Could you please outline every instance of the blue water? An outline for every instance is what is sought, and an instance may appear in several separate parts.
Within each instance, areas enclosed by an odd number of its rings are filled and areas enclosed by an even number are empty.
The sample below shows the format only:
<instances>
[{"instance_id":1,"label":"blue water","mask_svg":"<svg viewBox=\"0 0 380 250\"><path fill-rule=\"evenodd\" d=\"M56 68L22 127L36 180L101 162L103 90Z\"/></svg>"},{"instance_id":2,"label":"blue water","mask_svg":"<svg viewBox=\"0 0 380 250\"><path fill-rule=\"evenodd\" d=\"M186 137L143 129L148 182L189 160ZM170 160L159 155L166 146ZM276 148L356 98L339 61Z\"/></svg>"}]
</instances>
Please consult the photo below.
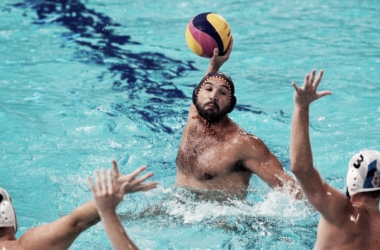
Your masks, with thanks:
<instances>
[{"instance_id":1,"label":"blue water","mask_svg":"<svg viewBox=\"0 0 380 250\"><path fill-rule=\"evenodd\" d=\"M20 236L29 228L53 221L92 198L85 178L97 168L110 166L110 158L116 159L125 173L146 163L160 185L156 190L127 196L118 210L128 233L141 249L313 249L319 214L303 202L295 202L279 192L269 189L259 178L253 177L247 201L233 201L221 204L210 201L196 201L186 192L173 188L175 177L175 159L191 98L192 86L197 83L207 68L208 60L197 56L188 49L184 37L186 25L193 16L207 11L218 12L229 22L235 42L230 60L221 68L235 80L238 105L229 116L247 131L260 137L281 161L289 175L289 140L292 109L293 81L301 84L306 73L314 68L326 70L320 88L331 90L333 94L313 104L311 110L311 134L315 165L329 184L344 191L347 162L354 153L362 149L378 149L380 122L380 57L379 6L376 1L273 1L168 1L73 0L64 5L60 1L4 0L0 3L0 114L1 176L0 185L12 195L18 215ZM112 249L100 222L81 235L70 249Z\"/></svg>"}]
</instances>

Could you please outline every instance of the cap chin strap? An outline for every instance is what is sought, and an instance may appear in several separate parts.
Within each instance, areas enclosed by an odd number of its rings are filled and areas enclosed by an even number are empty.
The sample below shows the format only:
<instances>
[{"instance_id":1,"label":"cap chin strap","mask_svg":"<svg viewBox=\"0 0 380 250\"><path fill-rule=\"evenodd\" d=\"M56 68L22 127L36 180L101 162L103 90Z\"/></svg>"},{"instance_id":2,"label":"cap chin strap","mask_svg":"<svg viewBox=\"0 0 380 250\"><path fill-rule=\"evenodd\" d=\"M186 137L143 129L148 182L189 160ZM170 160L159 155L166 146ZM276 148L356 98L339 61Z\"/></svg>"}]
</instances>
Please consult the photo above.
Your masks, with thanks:
<instances>
[{"instance_id":1,"label":"cap chin strap","mask_svg":"<svg viewBox=\"0 0 380 250\"><path fill-rule=\"evenodd\" d=\"M192 119L198 119L203 122L205 128L204 129L204 133L210 135L215 135L216 133L215 129L211 128L210 124L206 119L201 116L197 115L198 116L193 116Z\"/></svg>"}]
</instances>

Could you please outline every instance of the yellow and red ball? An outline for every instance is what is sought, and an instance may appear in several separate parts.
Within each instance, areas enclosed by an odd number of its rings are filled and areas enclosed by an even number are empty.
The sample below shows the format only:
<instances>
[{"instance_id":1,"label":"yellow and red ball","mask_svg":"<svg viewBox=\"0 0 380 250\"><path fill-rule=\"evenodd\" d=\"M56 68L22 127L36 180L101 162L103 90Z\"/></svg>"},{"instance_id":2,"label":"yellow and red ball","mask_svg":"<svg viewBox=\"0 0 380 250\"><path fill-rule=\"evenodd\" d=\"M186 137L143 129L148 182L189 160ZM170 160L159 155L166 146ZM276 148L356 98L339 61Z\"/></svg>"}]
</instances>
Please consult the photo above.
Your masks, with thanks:
<instances>
[{"instance_id":1,"label":"yellow and red ball","mask_svg":"<svg viewBox=\"0 0 380 250\"><path fill-rule=\"evenodd\" d=\"M230 27L226 20L219 15L215 13L208 12L197 15L193 18L189 23L186 30L186 38L187 44L192 51L196 54L200 56L210 58L213 56L213 52L214 48L219 48L219 55L223 55L227 48L230 42L231 38L231 32Z\"/></svg>"}]
</instances>

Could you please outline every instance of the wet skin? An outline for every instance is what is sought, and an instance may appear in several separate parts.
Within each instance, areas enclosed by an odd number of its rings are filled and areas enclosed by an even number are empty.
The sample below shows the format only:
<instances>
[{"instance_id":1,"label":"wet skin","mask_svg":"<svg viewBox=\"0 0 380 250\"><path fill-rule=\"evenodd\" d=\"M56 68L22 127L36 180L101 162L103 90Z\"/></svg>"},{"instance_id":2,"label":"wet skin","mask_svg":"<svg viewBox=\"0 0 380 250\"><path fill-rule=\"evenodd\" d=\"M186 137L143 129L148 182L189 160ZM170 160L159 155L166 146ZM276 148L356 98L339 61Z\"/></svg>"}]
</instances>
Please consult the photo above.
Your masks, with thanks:
<instances>
[{"instance_id":1,"label":"wet skin","mask_svg":"<svg viewBox=\"0 0 380 250\"><path fill-rule=\"evenodd\" d=\"M192 104L190 108L188 120L184 130L176 161L177 165L177 173L176 184L180 186L189 187L192 189L204 189L224 192L228 196L235 196L239 198L244 198L246 194L250 179L252 174L256 174L272 187L282 187L286 182L293 186L295 185L294 180L284 172L282 165L261 140L257 137L247 133L235 123L226 115L230 100L230 95L228 84L221 79L212 78L200 88L197 101L197 108ZM204 132L204 125L202 121L192 118L200 114L207 118L210 122L211 127L216 131L215 135L210 135Z\"/></svg>"}]
</instances>

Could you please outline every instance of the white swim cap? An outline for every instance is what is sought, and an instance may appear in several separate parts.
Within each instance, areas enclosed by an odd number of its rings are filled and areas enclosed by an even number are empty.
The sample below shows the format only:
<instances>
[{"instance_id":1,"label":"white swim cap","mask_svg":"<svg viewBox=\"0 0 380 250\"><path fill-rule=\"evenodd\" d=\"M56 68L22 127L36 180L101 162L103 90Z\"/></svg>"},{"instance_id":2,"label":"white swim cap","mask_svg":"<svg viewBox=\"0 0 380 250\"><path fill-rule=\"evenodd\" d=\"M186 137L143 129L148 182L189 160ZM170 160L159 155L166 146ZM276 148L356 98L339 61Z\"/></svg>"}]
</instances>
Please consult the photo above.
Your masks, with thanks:
<instances>
[{"instance_id":1,"label":"white swim cap","mask_svg":"<svg viewBox=\"0 0 380 250\"><path fill-rule=\"evenodd\" d=\"M0 227L13 227L16 233L18 228L16 215L13 207L11 203L10 198L8 194L5 190L0 187Z\"/></svg>"},{"instance_id":2,"label":"white swim cap","mask_svg":"<svg viewBox=\"0 0 380 250\"><path fill-rule=\"evenodd\" d=\"M380 152L373 150L363 150L356 154L352 157L349 163L347 177L347 186L350 196L357 193L364 192L368 192L378 190L380 190Z\"/></svg>"}]
</instances>

